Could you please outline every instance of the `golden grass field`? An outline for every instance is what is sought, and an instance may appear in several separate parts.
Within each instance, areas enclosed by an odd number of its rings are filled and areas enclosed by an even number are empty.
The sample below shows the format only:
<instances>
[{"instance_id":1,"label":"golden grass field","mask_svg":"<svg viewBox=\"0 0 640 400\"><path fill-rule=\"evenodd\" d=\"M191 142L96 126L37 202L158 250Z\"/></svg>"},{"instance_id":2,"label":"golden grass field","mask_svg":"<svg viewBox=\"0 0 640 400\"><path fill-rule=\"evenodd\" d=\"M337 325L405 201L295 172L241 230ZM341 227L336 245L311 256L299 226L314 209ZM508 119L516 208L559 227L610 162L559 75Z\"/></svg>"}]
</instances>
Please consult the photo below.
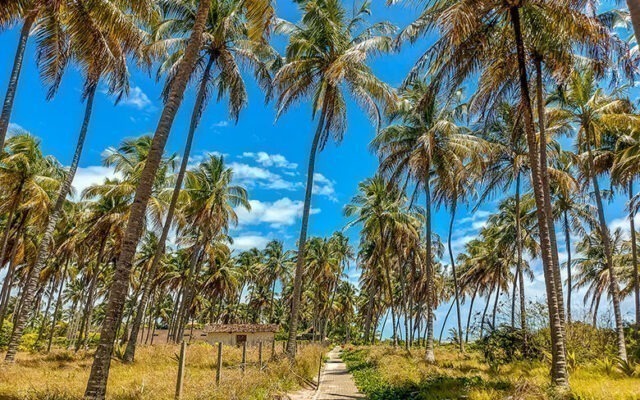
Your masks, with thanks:
<instances>
[{"instance_id":1,"label":"golden grass field","mask_svg":"<svg viewBox=\"0 0 640 400\"><path fill-rule=\"evenodd\" d=\"M423 400L448 399L491 400L498 399L519 400L550 399L555 398L549 387L549 365L544 362L516 362L504 365L492 370L477 351L469 350L466 355L460 354L455 347L441 346L436 349L437 365L430 365L423 361L423 349L416 349L409 354L402 348L395 349L388 345L370 347L357 347L347 348L346 359L360 389L368 395L370 400L397 400L410 398ZM610 369L601 362L577 366L572 369L570 378L571 392L567 397L572 399L589 400L629 400L640 399L640 376L636 366L636 377L629 377L615 368Z\"/></svg>"},{"instance_id":2,"label":"golden grass field","mask_svg":"<svg viewBox=\"0 0 640 400\"><path fill-rule=\"evenodd\" d=\"M201 341L188 346L187 352L183 399L242 400L276 399L285 393L297 389L304 380L299 377L312 378L317 374L319 359L324 349L315 345L301 346L293 372L289 366L289 361L280 354L275 361L269 361L270 350L265 349L264 359L268 366L261 372L258 367L258 348L247 348L247 367L244 376L240 370L241 358L241 348L225 347L223 351L223 367L220 387L215 386L215 373L217 348ZM82 397L92 361L92 353L57 350L47 355L20 353L15 365L0 365L0 399L16 400L21 399L45 399L49 400L78 399ZM179 345L162 345L139 347L135 363L127 365L115 359L112 362L107 397L114 400L145 399L174 399L178 366Z\"/></svg>"}]
</instances>

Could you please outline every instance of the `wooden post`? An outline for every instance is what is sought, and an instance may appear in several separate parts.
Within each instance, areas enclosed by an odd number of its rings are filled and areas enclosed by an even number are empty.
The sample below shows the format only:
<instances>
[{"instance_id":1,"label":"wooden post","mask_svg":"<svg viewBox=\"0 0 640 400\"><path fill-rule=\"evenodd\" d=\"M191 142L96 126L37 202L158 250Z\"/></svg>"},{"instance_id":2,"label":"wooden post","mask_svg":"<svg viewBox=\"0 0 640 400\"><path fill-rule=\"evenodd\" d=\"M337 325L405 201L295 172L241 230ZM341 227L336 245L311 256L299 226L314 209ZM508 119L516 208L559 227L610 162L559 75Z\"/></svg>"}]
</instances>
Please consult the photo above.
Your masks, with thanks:
<instances>
[{"instance_id":1,"label":"wooden post","mask_svg":"<svg viewBox=\"0 0 640 400\"><path fill-rule=\"evenodd\" d=\"M276 348L275 342L275 338L272 342L271 351L271 358L272 360L275 359L276 355L276 351L275 346Z\"/></svg>"},{"instance_id":2,"label":"wooden post","mask_svg":"<svg viewBox=\"0 0 640 400\"><path fill-rule=\"evenodd\" d=\"M217 360L216 381L216 385L219 386L221 377L222 361L222 346L223 346L222 342L218 342L218 351Z\"/></svg>"},{"instance_id":3,"label":"wooden post","mask_svg":"<svg viewBox=\"0 0 640 400\"><path fill-rule=\"evenodd\" d=\"M262 371L263 361L263 343L261 340L259 343L259 364L259 370Z\"/></svg>"},{"instance_id":4,"label":"wooden post","mask_svg":"<svg viewBox=\"0 0 640 400\"><path fill-rule=\"evenodd\" d=\"M183 383L184 377L184 373L186 354L186 349L187 343L184 341L182 341L180 351L179 359L178 374L175 395L175 399L180 400L182 397Z\"/></svg>"},{"instance_id":5,"label":"wooden post","mask_svg":"<svg viewBox=\"0 0 640 400\"><path fill-rule=\"evenodd\" d=\"M242 358L241 369L243 374L244 374L246 366L246 342L247 341L243 342L242 351Z\"/></svg>"},{"instance_id":6,"label":"wooden post","mask_svg":"<svg viewBox=\"0 0 640 400\"><path fill-rule=\"evenodd\" d=\"M324 355L320 354L319 363L318 373L317 388L316 390L319 390L320 387L321 373L323 361L323 356Z\"/></svg>"},{"instance_id":7,"label":"wooden post","mask_svg":"<svg viewBox=\"0 0 640 400\"><path fill-rule=\"evenodd\" d=\"M282 353L284 354L286 351L286 342L284 341L282 341Z\"/></svg>"}]
</instances>

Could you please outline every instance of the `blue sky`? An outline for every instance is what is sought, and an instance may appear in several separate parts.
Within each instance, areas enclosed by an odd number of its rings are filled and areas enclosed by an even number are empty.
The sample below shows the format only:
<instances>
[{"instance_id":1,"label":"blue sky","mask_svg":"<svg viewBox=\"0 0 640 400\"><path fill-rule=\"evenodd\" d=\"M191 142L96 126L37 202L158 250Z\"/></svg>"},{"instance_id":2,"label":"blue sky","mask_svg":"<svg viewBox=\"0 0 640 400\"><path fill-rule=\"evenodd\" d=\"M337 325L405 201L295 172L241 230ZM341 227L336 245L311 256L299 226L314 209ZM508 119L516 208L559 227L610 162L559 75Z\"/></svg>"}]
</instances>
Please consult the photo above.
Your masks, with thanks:
<instances>
[{"instance_id":1,"label":"blue sky","mask_svg":"<svg viewBox=\"0 0 640 400\"><path fill-rule=\"evenodd\" d=\"M308 153L315 124L311 120L310 105L305 102L293 108L276 122L273 104L265 105L263 95L248 76L249 106L242 112L237 126L229 120L225 103L211 103L204 114L195 138L193 156L195 162L209 152L223 153L235 172L238 182L248 188L253 208L253 213L240 212L240 226L232 231L237 250L261 246L273 238L283 240L288 248L293 248L298 234ZM330 143L318 157L316 168L316 188L310 225L310 235L328 235L343 228L347 221L343 215L343 207L355 193L359 182L375 173L378 161L368 150L368 145L375 133L374 128L354 103L348 103L348 131L341 145ZM75 184L78 191L113 174L101 164L101 154L108 146L117 146L122 139L154 132L162 105L159 96L163 85L155 81L155 72L149 73L131 67L131 91L129 97L114 105L114 100L103 93L97 95L87 141ZM84 110L81 98L82 81L76 69L69 68L58 93L52 101L45 101L46 92L41 84L35 64L34 42L30 39L11 122L42 138L43 151L56 157L65 165L69 164ZM373 69L385 81L395 86L400 83L417 58L429 45L432 39L425 39L412 46L406 45L401 52L372 60ZM454 249L459 250L482 227L495 203L488 203L473 215L467 210L460 211L454 234ZM402 28L415 17L419 10L409 5L385 6L383 1L374 0L372 21L388 20ZM176 119L167 147L168 152L181 153L195 94L190 88ZM0 48L4 49L0 64L0 89L4 95L18 37L18 29L14 28L0 34ZM276 5L279 17L293 21L298 21L299 13L291 0L282 0ZM607 218L623 226L624 199L618 198L608 207ZM537 277L527 289L532 298L541 298L544 288L538 263L533 261ZM443 209L435 214L434 229L441 237L446 238L449 217ZM286 38L275 36L272 41L279 50L286 44ZM357 248L357 229L351 229L348 233ZM581 310L582 295L575 295L575 309ZM358 273L353 267L348 273L352 281L357 281ZM625 303L623 311L631 317L631 301ZM438 316L444 314L445 310L438 310Z\"/></svg>"}]
</instances>

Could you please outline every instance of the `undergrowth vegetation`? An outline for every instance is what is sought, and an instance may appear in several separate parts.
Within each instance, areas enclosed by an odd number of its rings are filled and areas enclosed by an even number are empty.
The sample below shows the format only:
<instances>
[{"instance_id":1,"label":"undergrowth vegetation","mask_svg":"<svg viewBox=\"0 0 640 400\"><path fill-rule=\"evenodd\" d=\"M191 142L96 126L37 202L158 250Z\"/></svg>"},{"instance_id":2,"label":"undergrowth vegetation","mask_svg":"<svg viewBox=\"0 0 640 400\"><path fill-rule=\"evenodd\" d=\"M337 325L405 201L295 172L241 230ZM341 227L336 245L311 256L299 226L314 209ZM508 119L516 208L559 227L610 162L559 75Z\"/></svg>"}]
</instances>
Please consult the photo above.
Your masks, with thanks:
<instances>
[{"instance_id":1,"label":"undergrowth vegetation","mask_svg":"<svg viewBox=\"0 0 640 400\"><path fill-rule=\"evenodd\" d=\"M473 344L464 355L460 353L455 345L443 345L436 348L436 365L430 365L424 361L424 348L415 348L408 352L403 348L385 345L354 347L347 348L343 357L360 390L367 395L369 400L429 400L452 399L485 400L502 399L519 400L556 399L549 385L549 361L541 347L536 350L540 337L531 337L528 343L533 347L525 355L510 348L508 342L514 339L503 331L501 339L495 337ZM586 341L583 346L575 346L573 350L568 351L571 391L568 398L579 400L623 400L640 399L640 380L638 376L640 369L634 362L620 363L606 350L598 355L599 348L591 348ZM580 327L572 335L589 335L586 329Z\"/></svg>"},{"instance_id":2,"label":"undergrowth vegetation","mask_svg":"<svg viewBox=\"0 0 640 400\"><path fill-rule=\"evenodd\" d=\"M322 346L300 346L295 365L291 368L288 360L280 353L275 360L270 361L269 352L265 351L264 360L266 366L261 372L258 367L258 349L247 347L247 366L244 375L241 370L241 348L227 346L223 350L223 366L220 386L215 385L215 375L217 348L202 341L188 345L183 395L184 400L259 400L274 399L300 387L304 380L314 377L317 372ZM33 399L64 400L81 399L92 362L92 352L57 350L47 355L19 353L16 364L0 368L0 398L10 400L29 400ZM153 399L170 399L174 397L178 365L179 345L155 345L140 348L132 365L113 360L111 367L108 398L116 400Z\"/></svg>"}]
</instances>

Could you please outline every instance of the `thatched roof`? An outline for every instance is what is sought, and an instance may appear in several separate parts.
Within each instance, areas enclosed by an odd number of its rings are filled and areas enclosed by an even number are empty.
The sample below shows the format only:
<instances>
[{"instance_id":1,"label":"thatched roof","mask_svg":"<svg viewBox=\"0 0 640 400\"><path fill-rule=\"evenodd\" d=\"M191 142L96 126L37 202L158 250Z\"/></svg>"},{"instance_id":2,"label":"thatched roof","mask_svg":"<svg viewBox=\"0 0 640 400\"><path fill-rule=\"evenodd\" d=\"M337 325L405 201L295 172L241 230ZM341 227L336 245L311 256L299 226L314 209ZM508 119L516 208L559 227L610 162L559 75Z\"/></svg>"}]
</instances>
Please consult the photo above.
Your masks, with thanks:
<instances>
[{"instance_id":1,"label":"thatched roof","mask_svg":"<svg viewBox=\"0 0 640 400\"><path fill-rule=\"evenodd\" d=\"M209 333L246 333L269 332L277 332L279 328L279 324L212 324L204 326L204 332Z\"/></svg>"}]
</instances>

